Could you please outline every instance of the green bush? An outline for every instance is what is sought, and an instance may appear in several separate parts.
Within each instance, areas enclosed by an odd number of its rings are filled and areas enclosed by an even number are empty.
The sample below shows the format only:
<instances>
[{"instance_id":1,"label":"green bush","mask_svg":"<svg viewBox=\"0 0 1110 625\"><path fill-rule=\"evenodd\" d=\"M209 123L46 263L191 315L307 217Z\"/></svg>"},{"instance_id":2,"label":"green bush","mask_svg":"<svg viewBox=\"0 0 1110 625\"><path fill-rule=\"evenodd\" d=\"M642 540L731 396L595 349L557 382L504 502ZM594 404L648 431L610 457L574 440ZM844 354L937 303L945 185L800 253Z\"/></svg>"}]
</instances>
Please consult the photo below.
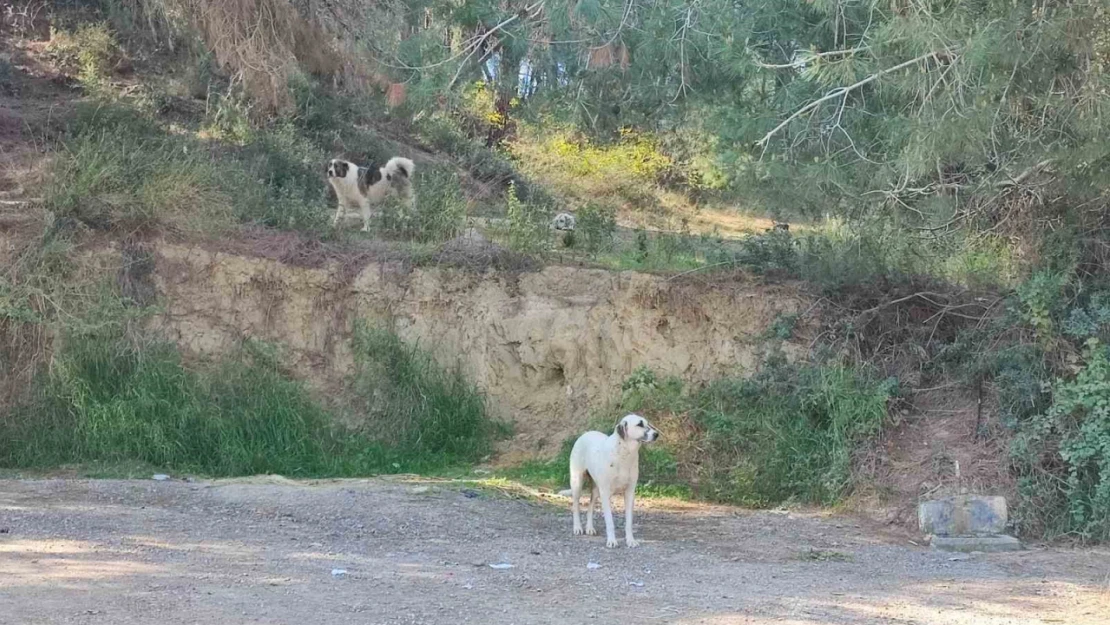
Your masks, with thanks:
<instances>
[{"instance_id":1,"label":"green bush","mask_svg":"<svg viewBox=\"0 0 1110 625\"><path fill-rule=\"evenodd\" d=\"M1053 385L1052 405L1045 412L1034 417L1012 443L1011 454L1020 478L1019 522L1024 530L1052 537L1066 535L1094 541L1110 541L1110 351L1096 339L1091 339L1087 346L1082 367L1073 379L1059 380ZM1062 461L1063 467L1057 468L1057 461Z\"/></svg>"},{"instance_id":2,"label":"green bush","mask_svg":"<svg viewBox=\"0 0 1110 625\"><path fill-rule=\"evenodd\" d=\"M502 235L511 249L527 254L542 254L550 250L552 240L550 227L551 211L547 206L523 200L518 197L515 184L511 184L506 195L507 212L506 223Z\"/></svg>"},{"instance_id":3,"label":"green bush","mask_svg":"<svg viewBox=\"0 0 1110 625\"><path fill-rule=\"evenodd\" d=\"M300 385L285 378L264 351L248 348L209 369L193 370L184 366L176 349L166 342L136 340L118 329L68 337L49 372L42 377L35 401L16 409L0 426L0 465L8 467L47 467L73 463L116 463L139 462L161 468L214 475L277 473L299 476L335 473L337 457L344 454L342 438L329 427L326 413L310 399Z\"/></svg>"},{"instance_id":4,"label":"green bush","mask_svg":"<svg viewBox=\"0 0 1110 625\"><path fill-rule=\"evenodd\" d=\"M759 374L749 379L726 379L715 382L692 397L691 418L703 432L704 443L708 446L708 459L703 469L703 494L713 499L760 507L791 501L816 504L832 504L850 492L852 485L852 464L855 452L879 434L886 414L887 401L895 391L895 381L877 379L865 371L836 364L789 364L770 362Z\"/></svg>"},{"instance_id":5,"label":"green bush","mask_svg":"<svg viewBox=\"0 0 1110 625\"><path fill-rule=\"evenodd\" d=\"M114 34L106 22L81 24L74 32L59 31L53 32L47 51L59 65L76 70L80 81L86 88L94 89L99 87L112 71L114 62L120 57L121 51Z\"/></svg>"},{"instance_id":6,"label":"green bush","mask_svg":"<svg viewBox=\"0 0 1110 625\"><path fill-rule=\"evenodd\" d=\"M613 238L617 230L617 224L616 211L604 208L595 204L586 204L575 216L575 226L578 238L582 238L582 249L591 254L608 251L613 245Z\"/></svg>"}]
</instances>

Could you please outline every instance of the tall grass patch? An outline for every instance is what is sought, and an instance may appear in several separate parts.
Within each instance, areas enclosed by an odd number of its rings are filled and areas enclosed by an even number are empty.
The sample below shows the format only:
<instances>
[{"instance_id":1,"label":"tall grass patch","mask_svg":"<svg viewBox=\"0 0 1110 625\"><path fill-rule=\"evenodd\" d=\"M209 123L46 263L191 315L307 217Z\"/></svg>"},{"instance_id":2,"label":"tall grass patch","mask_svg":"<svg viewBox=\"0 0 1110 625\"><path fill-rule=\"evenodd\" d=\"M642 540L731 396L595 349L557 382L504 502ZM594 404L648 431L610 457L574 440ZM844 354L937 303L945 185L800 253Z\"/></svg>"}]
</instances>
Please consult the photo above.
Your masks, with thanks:
<instances>
[{"instance_id":1,"label":"tall grass patch","mask_svg":"<svg viewBox=\"0 0 1110 625\"><path fill-rule=\"evenodd\" d=\"M40 374L34 395L0 419L0 466L11 468L48 468L69 464L104 466L145 466L178 472L223 476L273 473L301 477L348 476L405 471L430 471L473 460L488 449L491 432L480 395L458 375L443 373L387 332L374 335L384 351L362 350L388 358L390 388L355 386L370 392L383 391L366 399L367 412L377 416L373 427L355 430L338 425L330 411L282 369L280 349L264 343L245 342L239 349L215 361L187 362L173 344L128 329L125 323L111 323L66 335L49 370Z\"/></svg>"},{"instance_id":2,"label":"tall grass patch","mask_svg":"<svg viewBox=\"0 0 1110 625\"><path fill-rule=\"evenodd\" d=\"M136 111L117 106L83 106L59 152L52 181L47 190L47 206L57 214L75 218L94 227L122 231L159 228L184 233L219 233L237 223L255 223L287 229L321 231L327 226L327 207L318 165L324 161L323 154L301 139L289 128L280 126L260 132L247 145L235 147L203 140L164 128Z\"/></svg>"},{"instance_id":3,"label":"tall grass patch","mask_svg":"<svg viewBox=\"0 0 1110 625\"><path fill-rule=\"evenodd\" d=\"M462 232L467 215L468 203L461 189L458 174L443 168L433 167L427 170L417 172L413 184L416 200L414 209L405 202L393 197L384 204L379 222L384 233L393 237L424 243L436 243L450 240Z\"/></svg>"},{"instance_id":4,"label":"tall grass patch","mask_svg":"<svg viewBox=\"0 0 1110 625\"><path fill-rule=\"evenodd\" d=\"M623 383L621 399L591 426L610 433L619 415L635 411L648 417L664 434L659 441L641 448L640 490L646 495L691 497L752 507L766 507L784 504L828 505L840 501L853 490L854 462L878 439L887 413L887 403L897 390L894 380L882 379L868 369L831 362L790 363L772 357L752 378L724 377L699 388L686 388L678 378L659 378L649 369L639 368ZM549 462L533 462L508 471L506 475L555 489L566 487L566 469L573 438L565 441L559 457Z\"/></svg>"},{"instance_id":5,"label":"tall grass patch","mask_svg":"<svg viewBox=\"0 0 1110 625\"><path fill-rule=\"evenodd\" d=\"M47 467L75 463L144 463L154 467L213 475L276 473L299 476L335 473L344 448L342 437L330 428L326 414L299 385L280 374L270 354L251 347L208 367L186 368L176 348L167 342L129 337L118 327L108 331L68 336L50 371L43 374L35 400L17 409L0 426L0 464L10 467Z\"/></svg>"},{"instance_id":6,"label":"tall grass patch","mask_svg":"<svg viewBox=\"0 0 1110 625\"><path fill-rule=\"evenodd\" d=\"M405 344L395 333L362 323L356 329L353 340L356 369L350 381L351 392L359 399L356 404L368 431L392 446L457 460L475 460L491 452L491 439L503 431L503 427L490 420L482 393L466 377L458 366L442 368L427 351Z\"/></svg>"},{"instance_id":7,"label":"tall grass patch","mask_svg":"<svg viewBox=\"0 0 1110 625\"><path fill-rule=\"evenodd\" d=\"M879 379L865 370L836 363L792 365L770 362L753 378L719 380L693 395L688 417L700 433L707 450L703 463L694 472L700 476L705 497L758 507L787 502L828 505L836 502L852 491L853 457L880 433L886 413L887 401L896 389L894 381Z\"/></svg>"}]
</instances>

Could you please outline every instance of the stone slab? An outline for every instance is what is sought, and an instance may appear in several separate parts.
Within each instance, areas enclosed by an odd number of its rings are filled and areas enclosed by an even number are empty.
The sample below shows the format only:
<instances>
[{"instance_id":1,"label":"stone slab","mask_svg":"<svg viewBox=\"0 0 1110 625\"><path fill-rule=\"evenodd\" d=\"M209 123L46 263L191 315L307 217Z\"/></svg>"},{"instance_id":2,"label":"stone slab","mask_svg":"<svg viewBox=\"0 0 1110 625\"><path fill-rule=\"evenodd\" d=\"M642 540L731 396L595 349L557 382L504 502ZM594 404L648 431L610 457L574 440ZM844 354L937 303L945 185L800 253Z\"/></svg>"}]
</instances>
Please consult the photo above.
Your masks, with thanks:
<instances>
[{"instance_id":1,"label":"stone slab","mask_svg":"<svg viewBox=\"0 0 1110 625\"><path fill-rule=\"evenodd\" d=\"M918 508L919 528L923 534L941 536L968 536L1000 534L1005 531L1008 520L1007 504L1005 497L995 496L962 495L948 498L922 502Z\"/></svg>"},{"instance_id":2,"label":"stone slab","mask_svg":"<svg viewBox=\"0 0 1110 625\"><path fill-rule=\"evenodd\" d=\"M968 553L973 552L1001 552L1023 550L1023 545L1015 537L1007 535L994 535L992 536L980 536L958 537L934 536L931 541L931 546L935 549L945 551Z\"/></svg>"}]
</instances>

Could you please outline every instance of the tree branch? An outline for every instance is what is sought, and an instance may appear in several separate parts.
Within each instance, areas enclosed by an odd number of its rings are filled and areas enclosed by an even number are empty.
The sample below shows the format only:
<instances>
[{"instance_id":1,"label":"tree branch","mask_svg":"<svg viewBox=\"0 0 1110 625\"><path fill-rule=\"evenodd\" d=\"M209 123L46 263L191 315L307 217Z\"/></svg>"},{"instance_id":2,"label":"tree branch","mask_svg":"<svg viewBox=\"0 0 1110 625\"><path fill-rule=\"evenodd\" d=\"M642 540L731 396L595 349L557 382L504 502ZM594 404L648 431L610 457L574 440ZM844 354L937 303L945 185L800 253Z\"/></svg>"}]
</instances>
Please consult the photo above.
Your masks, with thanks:
<instances>
[{"instance_id":1,"label":"tree branch","mask_svg":"<svg viewBox=\"0 0 1110 625\"><path fill-rule=\"evenodd\" d=\"M787 69L801 67L813 60L826 57L850 55L859 52L868 50L870 46L859 46L861 47L839 50L835 50L817 53L806 53L803 55L796 55L796 60L783 64L767 64L757 60L754 62L756 66L765 69Z\"/></svg>"},{"instance_id":2,"label":"tree branch","mask_svg":"<svg viewBox=\"0 0 1110 625\"><path fill-rule=\"evenodd\" d=\"M1007 187L1018 186L1031 176L1045 169L1053 163L1054 159L1050 158L1042 161L1028 168L1012 179L999 181L996 185L998 187Z\"/></svg>"},{"instance_id":3,"label":"tree branch","mask_svg":"<svg viewBox=\"0 0 1110 625\"><path fill-rule=\"evenodd\" d=\"M792 121L815 108L824 102L843 96L868 84L883 76L913 65L934 56L937 52L929 52L894 66L875 73L848 86L832 90L824 96L811 102L799 109L774 128L755 144L756 146L765 147L768 141Z\"/></svg>"}]
</instances>

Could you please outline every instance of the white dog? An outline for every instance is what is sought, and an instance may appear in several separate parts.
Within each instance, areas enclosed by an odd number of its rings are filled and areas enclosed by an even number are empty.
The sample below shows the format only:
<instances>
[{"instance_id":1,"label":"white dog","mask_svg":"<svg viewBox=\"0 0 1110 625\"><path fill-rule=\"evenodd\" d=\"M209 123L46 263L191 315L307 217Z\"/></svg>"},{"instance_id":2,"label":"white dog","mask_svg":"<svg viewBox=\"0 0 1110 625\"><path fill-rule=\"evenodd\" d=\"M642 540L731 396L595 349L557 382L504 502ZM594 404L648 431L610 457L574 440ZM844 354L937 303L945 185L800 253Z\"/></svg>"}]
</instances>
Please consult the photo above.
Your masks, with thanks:
<instances>
[{"instance_id":1,"label":"white dog","mask_svg":"<svg viewBox=\"0 0 1110 625\"><path fill-rule=\"evenodd\" d=\"M414 163L409 159L401 157L393 157L382 168L372 167L365 168L348 161L337 159L330 160L327 169L329 182L335 191L338 199L337 211L331 223L334 227L347 210L360 210L363 221L363 231L368 231L371 214L371 205L378 204L391 195L395 194L405 200L411 209L415 208L415 196L413 192L411 178L414 171Z\"/></svg>"},{"instance_id":2,"label":"white dog","mask_svg":"<svg viewBox=\"0 0 1110 625\"><path fill-rule=\"evenodd\" d=\"M586 535L596 535L593 523L595 502L599 497L606 525L606 546L611 548L617 545L610 500L613 495L623 492L625 503L625 542L628 547L635 547L638 543L633 537L633 511L635 490L638 479L638 454L641 443L653 442L661 435L647 420L636 414L629 414L619 421L613 434L607 436L603 433L595 431L586 432L575 442L570 455L570 478L574 535L581 535L583 531L580 521L579 502L581 492L587 476L593 483L585 530Z\"/></svg>"}]
</instances>

